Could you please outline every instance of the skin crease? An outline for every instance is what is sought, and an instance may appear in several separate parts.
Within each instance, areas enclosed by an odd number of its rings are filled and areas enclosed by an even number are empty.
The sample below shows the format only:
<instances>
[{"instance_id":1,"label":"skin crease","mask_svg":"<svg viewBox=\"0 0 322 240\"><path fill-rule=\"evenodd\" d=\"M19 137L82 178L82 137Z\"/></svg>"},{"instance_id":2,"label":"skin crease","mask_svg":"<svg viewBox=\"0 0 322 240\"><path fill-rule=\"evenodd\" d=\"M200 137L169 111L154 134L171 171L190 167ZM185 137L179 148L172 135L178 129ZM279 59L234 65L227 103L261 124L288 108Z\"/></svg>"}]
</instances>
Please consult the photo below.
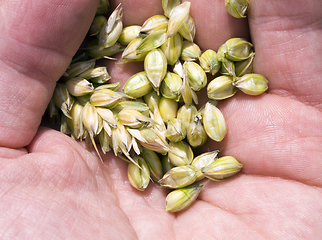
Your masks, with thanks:
<instances>
[{"instance_id":1,"label":"skin crease","mask_svg":"<svg viewBox=\"0 0 322 240\"><path fill-rule=\"evenodd\" d=\"M249 0L251 8L247 20L234 19L227 14L223 1L191 0L191 14L196 23L197 31L196 41L203 50L210 48L217 50L220 45L230 37L251 37L256 49L255 72L263 74L269 81L269 91L258 98L239 93L232 98L220 102L218 106L225 116L229 132L222 143L209 142L203 149L207 150L223 148L222 155L232 155L244 165L239 175L222 182L206 181L198 199L187 211L176 214L166 213L164 203L168 190L158 188L152 183L145 192L139 192L129 185L126 174L127 163L110 154L104 155L104 165L91 149L87 151L83 145L56 131L40 127L41 118L51 97L56 82L65 70L87 31L94 16L98 0L35 0L31 1L15 0L3 0L0 7L0 72L0 213L0 239L150 239L155 236L159 239L322 239L321 172L322 168L321 73L322 2L318 0L301 1L297 0ZM162 14L161 1L124 1L124 25L139 24L154 14ZM138 63L121 66L108 62L108 69L114 81L124 81L138 70ZM115 7L121 1L114 1L111 5Z\"/></svg>"}]
</instances>

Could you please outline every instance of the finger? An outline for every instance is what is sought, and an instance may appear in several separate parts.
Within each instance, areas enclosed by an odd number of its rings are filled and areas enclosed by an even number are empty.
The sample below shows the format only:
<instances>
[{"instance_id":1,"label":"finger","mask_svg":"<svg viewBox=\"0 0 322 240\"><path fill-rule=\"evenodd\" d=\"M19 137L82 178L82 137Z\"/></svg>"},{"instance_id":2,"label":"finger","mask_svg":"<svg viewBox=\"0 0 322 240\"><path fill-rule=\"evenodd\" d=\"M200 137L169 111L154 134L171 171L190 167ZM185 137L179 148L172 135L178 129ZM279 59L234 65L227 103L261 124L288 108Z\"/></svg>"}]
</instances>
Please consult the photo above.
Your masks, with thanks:
<instances>
[{"instance_id":1,"label":"finger","mask_svg":"<svg viewBox=\"0 0 322 240\"><path fill-rule=\"evenodd\" d=\"M322 168L322 164L320 160L322 156L322 133L320 120L322 116L321 112L313 108L309 108L304 104L294 100L270 94L266 94L259 97L246 96L242 92L232 99L223 103L220 107L226 119L228 131L224 140L221 144L223 155L230 155L236 157L243 165L243 173L250 174L272 176L295 180L308 184L321 186L322 182L320 176L320 172Z\"/></svg>"},{"instance_id":2,"label":"finger","mask_svg":"<svg viewBox=\"0 0 322 240\"><path fill-rule=\"evenodd\" d=\"M250 28L256 52L255 65L255 71L264 75L269 79L270 87L270 92L278 94L282 96L287 96L298 99L303 102L321 108L320 102L322 94L322 87L319 79L322 73L322 69L321 65L322 57L320 53L322 49L321 41L322 33L321 14L322 16L322 2L318 0L303 1L297 0L296 1L286 0L281 1L275 0L271 2L250 0L250 7L249 18Z\"/></svg>"},{"instance_id":3,"label":"finger","mask_svg":"<svg viewBox=\"0 0 322 240\"><path fill-rule=\"evenodd\" d=\"M40 123L42 116L51 97L56 82L66 69L72 57L78 48L90 25L97 6L97 1L83 0L79 1L71 0L27 1L19 0L11 1L7 0L1 2L0 13L1 22L0 51L1 70L0 83L0 127L1 131L0 146L18 148L28 145L34 136Z\"/></svg>"},{"instance_id":4,"label":"finger","mask_svg":"<svg viewBox=\"0 0 322 240\"><path fill-rule=\"evenodd\" d=\"M230 239L264 239L275 239L284 234L301 239L302 234L307 236L306 231L310 232L312 238L320 234L320 227L313 224L321 218L319 211L315 210L321 195L321 191L314 187L309 187L294 181L290 181L283 179L258 176L251 176L241 174L226 181L218 182L208 181L203 188L208 188L201 191L199 199L203 200L196 203L200 205L200 209L205 208L210 216L216 216L211 222L218 228L210 228L204 233L211 235L204 239L208 239L221 233L225 233L225 238ZM185 232L186 236L203 227L204 215L198 214L198 210L192 206L189 210L183 213L187 215L191 214L196 222L189 230ZM181 221L183 226L188 224L187 216L182 216ZM236 228L231 228L231 231L224 231L232 226L239 226ZM301 228L296 227L301 225ZM276 220L278 215L278 222ZM307 216L310 216L308 220Z\"/></svg>"},{"instance_id":5,"label":"finger","mask_svg":"<svg viewBox=\"0 0 322 240\"><path fill-rule=\"evenodd\" d=\"M159 184L150 182L147 188L143 192L136 189L129 182L127 174L127 169L128 163L120 159L114 159L105 162L106 169L111 177L114 187L115 192L116 192L121 209L125 212L133 227L137 235L138 239L145 239L147 233L151 236L161 236L160 239L173 239L174 230L172 230L173 216L165 211L165 202L166 194L170 191L167 189L158 188ZM153 215L154 217L147 222L146 219ZM170 229L165 234L164 229Z\"/></svg>"},{"instance_id":6,"label":"finger","mask_svg":"<svg viewBox=\"0 0 322 240\"><path fill-rule=\"evenodd\" d=\"M33 233L35 239L50 238L54 235L61 239L71 238L80 239L84 238L105 239L134 239L135 234L126 215L120 207L109 177L98 158L89 152L78 143L65 135L53 130L41 128L28 148L29 154L14 159L6 159L0 158L0 179L1 183L0 198L2 209L2 214L6 217L6 221L0 221L1 229L6 229L5 233L6 237L14 232L24 236L27 229Z\"/></svg>"},{"instance_id":7,"label":"finger","mask_svg":"<svg viewBox=\"0 0 322 240\"><path fill-rule=\"evenodd\" d=\"M320 48L315 41L321 31L317 30L316 15L320 8L318 1L311 1L306 8L289 1L275 1L268 5L262 1L250 2L251 10L249 16L250 28L256 52L255 65L255 72L261 73L269 79L269 93L255 99L244 95L240 93L233 98L220 105L226 118L229 130L227 136L222 144L227 151L225 153L234 156L244 164L244 172L248 174L254 174L274 176L300 181L312 185L321 185L319 170L322 166L319 160L322 155L321 150L322 142L320 125L321 111L306 106L309 104L317 106L321 98L319 97L321 90L318 84L319 78L314 74L322 70L315 61L321 57L313 52ZM296 16L302 20L297 20Z\"/></svg>"}]
</instances>

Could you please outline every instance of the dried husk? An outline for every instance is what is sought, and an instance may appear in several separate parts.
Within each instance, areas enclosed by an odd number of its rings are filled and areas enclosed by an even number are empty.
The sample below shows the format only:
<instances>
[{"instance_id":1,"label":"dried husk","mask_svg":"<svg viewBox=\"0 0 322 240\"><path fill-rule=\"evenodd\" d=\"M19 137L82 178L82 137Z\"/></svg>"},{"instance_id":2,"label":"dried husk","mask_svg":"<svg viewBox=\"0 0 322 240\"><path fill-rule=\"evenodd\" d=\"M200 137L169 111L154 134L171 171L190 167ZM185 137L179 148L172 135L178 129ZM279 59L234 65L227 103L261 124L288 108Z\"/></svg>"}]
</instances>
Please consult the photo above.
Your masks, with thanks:
<instances>
[{"instance_id":1,"label":"dried husk","mask_svg":"<svg viewBox=\"0 0 322 240\"><path fill-rule=\"evenodd\" d=\"M259 95L265 92L268 88L268 80L263 76L259 74L246 74L238 78L234 84L238 89L245 93L249 95L253 95L254 96Z\"/></svg>"},{"instance_id":2,"label":"dried husk","mask_svg":"<svg viewBox=\"0 0 322 240\"><path fill-rule=\"evenodd\" d=\"M167 195L166 200L166 211L171 212L179 212L184 210L191 206L195 201L199 195L201 189L204 184L196 184L198 185L193 185L183 188L174 190Z\"/></svg>"},{"instance_id":3,"label":"dried husk","mask_svg":"<svg viewBox=\"0 0 322 240\"><path fill-rule=\"evenodd\" d=\"M53 94L53 101L57 107L61 110L66 117L71 118L70 113L69 113L72 107L75 100L74 99L69 93L69 92L65 84L57 84Z\"/></svg>"},{"instance_id":4,"label":"dried husk","mask_svg":"<svg viewBox=\"0 0 322 240\"><path fill-rule=\"evenodd\" d=\"M162 7L164 11L164 15L167 17L169 17L172 10L174 8L180 4L181 4L181 1L179 0L162 0Z\"/></svg>"},{"instance_id":5,"label":"dried husk","mask_svg":"<svg viewBox=\"0 0 322 240\"><path fill-rule=\"evenodd\" d=\"M149 168L150 173L151 177L154 181L158 181L162 178L163 174L163 170L161 161L159 157L154 151L144 148L143 147L141 154Z\"/></svg>"},{"instance_id":6,"label":"dried husk","mask_svg":"<svg viewBox=\"0 0 322 240\"><path fill-rule=\"evenodd\" d=\"M167 61L166 57L163 52L159 49L154 49L147 54L144 61L144 67L146 74L148 78L152 84L153 87L158 93L161 82L164 78L167 72Z\"/></svg>"},{"instance_id":7,"label":"dried husk","mask_svg":"<svg viewBox=\"0 0 322 240\"><path fill-rule=\"evenodd\" d=\"M123 88L123 92L126 94L135 98L138 98L143 96L150 92L152 88L152 85L145 71L144 71L134 74L134 75L128 79Z\"/></svg>"},{"instance_id":8,"label":"dried husk","mask_svg":"<svg viewBox=\"0 0 322 240\"><path fill-rule=\"evenodd\" d=\"M95 60L89 60L87 61L83 61L77 62L70 64L70 65L64 74L64 79L67 80L75 77L80 75L82 73L90 69L93 69L95 66Z\"/></svg>"},{"instance_id":9,"label":"dried husk","mask_svg":"<svg viewBox=\"0 0 322 240\"><path fill-rule=\"evenodd\" d=\"M166 121L172 119L176 117L178 108L178 104L175 100L163 97L160 98L159 107L160 113L163 120Z\"/></svg>"},{"instance_id":10,"label":"dried husk","mask_svg":"<svg viewBox=\"0 0 322 240\"><path fill-rule=\"evenodd\" d=\"M149 116L149 107L146 103L137 101L135 100L123 100L119 102L118 103L113 109L113 112L119 113L122 109L126 108L127 109L133 109L138 111L142 114L146 116Z\"/></svg>"},{"instance_id":11,"label":"dried husk","mask_svg":"<svg viewBox=\"0 0 322 240\"><path fill-rule=\"evenodd\" d=\"M139 37L140 32L141 28L141 26L137 25L132 25L124 28L123 29L117 41L121 44L126 46L127 45L132 41L138 37Z\"/></svg>"},{"instance_id":12,"label":"dried husk","mask_svg":"<svg viewBox=\"0 0 322 240\"><path fill-rule=\"evenodd\" d=\"M207 139L207 135L204 128L202 124L201 116L199 115L195 117L194 121L193 121L188 125L187 130L187 139L190 146L195 147L199 147L203 145L206 141Z\"/></svg>"},{"instance_id":13,"label":"dried husk","mask_svg":"<svg viewBox=\"0 0 322 240\"><path fill-rule=\"evenodd\" d=\"M202 173L208 178L212 180L219 181L226 179L233 176L238 173L241 169L243 165L237 161L234 157L230 156L225 156L220 158L206 166L201 169Z\"/></svg>"},{"instance_id":14,"label":"dried husk","mask_svg":"<svg viewBox=\"0 0 322 240\"><path fill-rule=\"evenodd\" d=\"M92 83L91 83L87 80L81 77L75 77L70 79L65 82L67 88L70 94L74 96L81 96L85 95L94 91L94 87Z\"/></svg>"},{"instance_id":15,"label":"dried husk","mask_svg":"<svg viewBox=\"0 0 322 240\"><path fill-rule=\"evenodd\" d=\"M253 53L253 46L251 43L244 39L240 38L232 38L226 41L227 50L225 53L225 57L230 60L233 61L242 61L248 59Z\"/></svg>"},{"instance_id":16,"label":"dried husk","mask_svg":"<svg viewBox=\"0 0 322 240\"><path fill-rule=\"evenodd\" d=\"M143 38L141 37L137 37L139 38L136 38L129 43L122 53L121 59L119 63L120 64L124 64L130 62L142 61L144 60L146 55L149 52L140 50L139 52L138 48L141 44L143 42Z\"/></svg>"},{"instance_id":17,"label":"dried husk","mask_svg":"<svg viewBox=\"0 0 322 240\"><path fill-rule=\"evenodd\" d=\"M110 0L100 0L98 6L96 13L96 15L103 15L107 14L110 6L109 1Z\"/></svg>"},{"instance_id":18,"label":"dried husk","mask_svg":"<svg viewBox=\"0 0 322 240\"><path fill-rule=\"evenodd\" d=\"M123 13L122 9L121 4L119 4L110 16L108 20L103 27L98 36L99 48L100 49L102 49L110 47L115 44L122 32L123 27L122 18Z\"/></svg>"},{"instance_id":19,"label":"dried husk","mask_svg":"<svg viewBox=\"0 0 322 240\"><path fill-rule=\"evenodd\" d=\"M165 43L167 38L165 29L160 29L162 30L154 31L147 36L143 38L142 42L140 44L137 48L138 53L145 53L150 51L159 47L163 44Z\"/></svg>"},{"instance_id":20,"label":"dried husk","mask_svg":"<svg viewBox=\"0 0 322 240\"><path fill-rule=\"evenodd\" d=\"M184 61L194 61L198 60L201 55L201 50L199 46L197 44L186 40L187 41L183 41L182 48L182 50L180 58Z\"/></svg>"},{"instance_id":21,"label":"dried husk","mask_svg":"<svg viewBox=\"0 0 322 240\"><path fill-rule=\"evenodd\" d=\"M139 167L136 162L132 159L129 153L131 149L132 145L132 136L128 131L128 129L124 127L125 126L118 122L117 125L117 127L112 129L112 146L115 156L118 156L119 152L121 152L126 156L129 161L133 163Z\"/></svg>"},{"instance_id":22,"label":"dried husk","mask_svg":"<svg viewBox=\"0 0 322 240\"><path fill-rule=\"evenodd\" d=\"M161 162L162 162L163 174L164 174L174 167L175 167L171 162L168 156L169 155L164 155L163 157L162 155Z\"/></svg>"},{"instance_id":23,"label":"dried husk","mask_svg":"<svg viewBox=\"0 0 322 240\"><path fill-rule=\"evenodd\" d=\"M219 150L214 150L216 151L206 152L202 154L201 154L194 158L191 164L195 169L197 177L197 181L201 180L206 177L205 176L203 172L200 170L206 166L207 166L213 162L218 159Z\"/></svg>"},{"instance_id":24,"label":"dried husk","mask_svg":"<svg viewBox=\"0 0 322 240\"><path fill-rule=\"evenodd\" d=\"M161 113L158 105L156 101L152 98L151 99L150 99L153 106L153 112L150 112L150 115L153 120L157 123L154 127L157 131L164 136L165 130L166 132L166 127L163 119L161 115ZM164 138L165 140L165 137Z\"/></svg>"},{"instance_id":25,"label":"dried husk","mask_svg":"<svg viewBox=\"0 0 322 240\"><path fill-rule=\"evenodd\" d=\"M191 89L195 91L199 91L206 86L207 82L207 77L205 72L200 66L200 65L194 62L186 61L183 66L185 75Z\"/></svg>"},{"instance_id":26,"label":"dried husk","mask_svg":"<svg viewBox=\"0 0 322 240\"><path fill-rule=\"evenodd\" d=\"M140 112L134 109L127 108L123 108L118 114L118 118L119 122L125 126L127 126L133 128L138 128L149 125L150 124L155 124L155 122L150 118L144 115Z\"/></svg>"},{"instance_id":27,"label":"dried husk","mask_svg":"<svg viewBox=\"0 0 322 240\"><path fill-rule=\"evenodd\" d=\"M193 167L188 165L183 165L185 166L181 166L175 167L170 170L166 173L164 174L163 178L158 181L159 184L163 187L171 188L176 189L185 187L195 182L196 178L196 176L195 171Z\"/></svg>"},{"instance_id":28,"label":"dried husk","mask_svg":"<svg viewBox=\"0 0 322 240\"><path fill-rule=\"evenodd\" d=\"M98 90L95 90L93 94L91 95L90 100L91 104L92 104L95 106L112 108L114 106L123 98L123 94L114 91L109 89L102 89Z\"/></svg>"},{"instance_id":29,"label":"dried husk","mask_svg":"<svg viewBox=\"0 0 322 240\"><path fill-rule=\"evenodd\" d=\"M157 92L152 89L152 90L145 95L143 97L144 101L148 106L151 111L154 112L154 106L159 104L159 103L161 96L162 95L157 94Z\"/></svg>"},{"instance_id":30,"label":"dried husk","mask_svg":"<svg viewBox=\"0 0 322 240\"><path fill-rule=\"evenodd\" d=\"M178 62L177 60L173 66L173 72L175 73L183 79L184 77L184 72L183 65L179 59Z\"/></svg>"},{"instance_id":31,"label":"dried husk","mask_svg":"<svg viewBox=\"0 0 322 240\"><path fill-rule=\"evenodd\" d=\"M99 141L101 148L102 152L105 154L111 150L110 144L111 145L112 145L112 141L111 136L109 136L107 132L103 130L99 133L98 138L99 136Z\"/></svg>"},{"instance_id":32,"label":"dried husk","mask_svg":"<svg viewBox=\"0 0 322 240\"><path fill-rule=\"evenodd\" d=\"M212 139L217 142L221 142L225 136L227 132L227 128L225 120L223 115L219 109L215 106L209 102L207 102L205 106L205 108L203 116L203 125L208 136Z\"/></svg>"},{"instance_id":33,"label":"dried husk","mask_svg":"<svg viewBox=\"0 0 322 240\"><path fill-rule=\"evenodd\" d=\"M177 118L173 118L173 119L168 120L167 125L167 129L165 133L165 136L169 141L174 142L178 142L182 140L186 137L186 129L183 124L181 120Z\"/></svg>"},{"instance_id":34,"label":"dried husk","mask_svg":"<svg viewBox=\"0 0 322 240\"><path fill-rule=\"evenodd\" d=\"M181 78L176 74L171 72L167 72L167 73L161 84L161 88L160 89L162 96L167 97L165 98L173 99L178 102L181 98L181 94L180 91L182 87L183 82Z\"/></svg>"},{"instance_id":35,"label":"dried husk","mask_svg":"<svg viewBox=\"0 0 322 240\"><path fill-rule=\"evenodd\" d=\"M232 61L226 58L225 57L222 61L220 72L221 74L231 76L235 78L236 74L235 73L235 63Z\"/></svg>"},{"instance_id":36,"label":"dried husk","mask_svg":"<svg viewBox=\"0 0 322 240\"><path fill-rule=\"evenodd\" d=\"M103 162L103 161L99 153L94 137L98 135L102 129L103 127L102 119L98 114L96 108L91 103L87 103L84 107L82 111L81 116L82 122L84 127L88 133L92 144L96 151L101 161Z\"/></svg>"},{"instance_id":37,"label":"dried husk","mask_svg":"<svg viewBox=\"0 0 322 240\"><path fill-rule=\"evenodd\" d=\"M135 188L140 191L144 191L147 188L150 181L150 173L149 168L147 164L143 158L138 156L136 156L132 159L138 164L136 165L133 163L129 163L127 172L129 181L131 185ZM140 168L137 166L139 164Z\"/></svg>"},{"instance_id":38,"label":"dried husk","mask_svg":"<svg viewBox=\"0 0 322 240\"><path fill-rule=\"evenodd\" d=\"M236 18L245 18L247 15L249 4L248 0L225 0L225 5L227 10L230 15Z\"/></svg>"},{"instance_id":39,"label":"dried husk","mask_svg":"<svg viewBox=\"0 0 322 240\"><path fill-rule=\"evenodd\" d=\"M148 35L154 32L165 31L167 31L166 30L168 26L168 20L165 16L161 15L154 15L146 20L142 25L140 32L141 35Z\"/></svg>"},{"instance_id":40,"label":"dried husk","mask_svg":"<svg viewBox=\"0 0 322 240\"><path fill-rule=\"evenodd\" d=\"M214 50L209 49L204 52L204 54L203 52L199 58L199 63L206 73L210 73L210 74L214 75L220 70L221 66L221 62L218 60L216 52Z\"/></svg>"},{"instance_id":41,"label":"dried husk","mask_svg":"<svg viewBox=\"0 0 322 240\"><path fill-rule=\"evenodd\" d=\"M182 87L180 90L181 95L183 100L185 104L189 105L193 104L193 101L196 104L198 104L198 99L197 95L194 90L190 87L188 80L187 74L184 74L183 78L183 82Z\"/></svg>"},{"instance_id":42,"label":"dried husk","mask_svg":"<svg viewBox=\"0 0 322 240\"><path fill-rule=\"evenodd\" d=\"M111 59L111 56L123 51L125 49L117 42L110 47L101 49L100 49L97 43L92 45L87 48L86 54L96 60L103 58Z\"/></svg>"},{"instance_id":43,"label":"dried husk","mask_svg":"<svg viewBox=\"0 0 322 240\"><path fill-rule=\"evenodd\" d=\"M103 89L109 89L113 91L117 91L118 90L120 86L120 82L117 82L109 84L104 84L99 86L94 89L97 90L97 91Z\"/></svg>"},{"instance_id":44,"label":"dried husk","mask_svg":"<svg viewBox=\"0 0 322 240\"><path fill-rule=\"evenodd\" d=\"M184 2L172 9L169 16L168 29L166 35L168 37L170 37L177 33L180 28L187 20L189 15L191 2Z\"/></svg>"},{"instance_id":45,"label":"dried husk","mask_svg":"<svg viewBox=\"0 0 322 240\"><path fill-rule=\"evenodd\" d=\"M180 107L177 112L177 118L181 120L185 128L187 129L190 124L194 119L197 114L198 111L195 105L189 105L185 104Z\"/></svg>"},{"instance_id":46,"label":"dried husk","mask_svg":"<svg viewBox=\"0 0 322 240\"><path fill-rule=\"evenodd\" d=\"M179 29L178 31L181 36L187 40L193 43L196 32L195 25L193 18L190 16L189 15L187 19Z\"/></svg>"},{"instance_id":47,"label":"dried husk","mask_svg":"<svg viewBox=\"0 0 322 240\"><path fill-rule=\"evenodd\" d=\"M89 30L89 34L92 36L94 36L98 34L101 30L107 21L107 18L106 17L102 15L98 15L97 17L96 15L93 21Z\"/></svg>"},{"instance_id":48,"label":"dried husk","mask_svg":"<svg viewBox=\"0 0 322 240\"><path fill-rule=\"evenodd\" d=\"M229 76L222 75L222 76L217 77L211 81L209 83L207 87L207 92L208 98L215 100L222 100L228 98L232 96L236 93L237 89L233 84L233 78Z\"/></svg>"},{"instance_id":49,"label":"dried husk","mask_svg":"<svg viewBox=\"0 0 322 240\"><path fill-rule=\"evenodd\" d=\"M83 138L84 133L84 129L82 121L82 115L83 105L82 105L77 101L75 101L72 108L70 112L70 116L72 117L69 122L70 122L69 127L71 131L71 135L74 139L79 140Z\"/></svg>"},{"instance_id":50,"label":"dried husk","mask_svg":"<svg viewBox=\"0 0 322 240\"><path fill-rule=\"evenodd\" d=\"M170 140L169 144L169 148L171 152L168 153L169 158L171 162L174 166L178 166L189 165L192 161L194 156L192 148L185 142L183 141L175 142L171 142Z\"/></svg>"},{"instance_id":51,"label":"dried husk","mask_svg":"<svg viewBox=\"0 0 322 240\"><path fill-rule=\"evenodd\" d=\"M255 55L255 52L253 52L253 54L247 59L243 61L241 61L235 62L235 73L237 77L244 76L242 75L253 73L253 67Z\"/></svg>"},{"instance_id":52,"label":"dried husk","mask_svg":"<svg viewBox=\"0 0 322 240\"><path fill-rule=\"evenodd\" d=\"M144 128L140 129L128 129L128 132L139 141L142 146L153 151L163 154L167 153L170 150L168 144L164 138L164 137L158 130L151 128Z\"/></svg>"},{"instance_id":53,"label":"dried husk","mask_svg":"<svg viewBox=\"0 0 322 240\"><path fill-rule=\"evenodd\" d=\"M167 61L167 62L169 65L173 65L177 62L180 57L182 51L183 41L183 40L180 34L178 32L171 37L167 38L166 42L165 43L161 45L161 49L164 53L166 57Z\"/></svg>"},{"instance_id":54,"label":"dried husk","mask_svg":"<svg viewBox=\"0 0 322 240\"><path fill-rule=\"evenodd\" d=\"M108 72L106 67L95 67L97 68L89 69L78 76L86 79L93 83L102 84L107 82L111 77Z\"/></svg>"},{"instance_id":55,"label":"dried husk","mask_svg":"<svg viewBox=\"0 0 322 240\"><path fill-rule=\"evenodd\" d=\"M115 118L114 114L110 109L101 107L96 107L96 110L98 114L103 120L105 122L112 127L115 128L117 127L117 122Z\"/></svg>"},{"instance_id":56,"label":"dried husk","mask_svg":"<svg viewBox=\"0 0 322 240\"><path fill-rule=\"evenodd\" d=\"M55 104L53 98L51 98L49 103L47 107L47 110L49 113L50 118L52 119L56 116L58 115L59 111L59 110Z\"/></svg>"}]
</instances>

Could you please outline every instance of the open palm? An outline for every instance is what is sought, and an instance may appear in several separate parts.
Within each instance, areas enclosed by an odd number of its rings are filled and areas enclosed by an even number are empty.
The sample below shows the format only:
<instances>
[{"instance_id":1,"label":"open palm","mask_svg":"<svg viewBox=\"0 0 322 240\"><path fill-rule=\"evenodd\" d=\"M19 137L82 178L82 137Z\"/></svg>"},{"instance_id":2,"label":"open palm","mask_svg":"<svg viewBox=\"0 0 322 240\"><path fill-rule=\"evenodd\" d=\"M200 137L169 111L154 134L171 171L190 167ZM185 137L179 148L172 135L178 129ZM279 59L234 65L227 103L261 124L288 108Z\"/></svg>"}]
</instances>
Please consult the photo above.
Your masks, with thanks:
<instances>
[{"instance_id":1,"label":"open palm","mask_svg":"<svg viewBox=\"0 0 322 240\"><path fill-rule=\"evenodd\" d=\"M224 146L223 155L232 155L244 165L242 172L234 178L221 182L206 181L198 200L187 211L177 214L166 213L164 205L165 197L168 191L152 185L145 191L139 192L130 186L126 174L127 164L111 154L105 155L103 165L98 157L70 138L54 130L39 127L42 116L51 97L56 82L65 70L91 24L98 3L90 0L37 0L33 1L13 0L3 0L0 7L0 67L1 71L0 86L0 239L9 239L322 239L322 180L321 176L322 166L322 84L322 54L322 2L318 0L276 0L270 1L250 0L249 25L247 21L234 19L227 14L222 0L191 0L191 14L195 20L197 31L196 42L204 49L211 48L215 50L230 37L251 37L256 51L255 72L260 73L269 79L269 92L257 97L250 97L240 93L230 99L222 101L219 106L225 116L229 132L221 144L207 144L208 149L218 149ZM147 1L124 1L124 25L139 24L152 15L162 14L161 0ZM125 81L130 73L122 71L123 67L116 66L108 71L118 80ZM111 6L115 6L121 1L113 1Z\"/></svg>"}]
</instances>

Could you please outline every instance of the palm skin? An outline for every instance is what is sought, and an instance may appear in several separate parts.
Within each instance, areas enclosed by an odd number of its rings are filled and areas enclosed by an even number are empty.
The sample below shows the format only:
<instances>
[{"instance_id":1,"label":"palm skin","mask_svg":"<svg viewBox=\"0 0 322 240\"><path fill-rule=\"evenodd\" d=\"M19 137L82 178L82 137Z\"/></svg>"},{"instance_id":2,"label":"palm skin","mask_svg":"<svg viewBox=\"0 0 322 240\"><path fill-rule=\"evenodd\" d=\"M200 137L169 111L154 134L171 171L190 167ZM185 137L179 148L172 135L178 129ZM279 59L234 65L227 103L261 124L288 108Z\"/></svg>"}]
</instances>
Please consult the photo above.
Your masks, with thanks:
<instances>
[{"instance_id":1,"label":"palm skin","mask_svg":"<svg viewBox=\"0 0 322 240\"><path fill-rule=\"evenodd\" d=\"M257 97L252 97L239 93L232 98L221 102L219 106L226 118L229 131L224 141L219 144L210 143L204 148L217 149L224 147L222 154L235 156L244 166L240 174L223 182L204 181L205 185L198 199L187 211L177 214L166 213L163 202L168 191L152 183L145 192L139 192L130 186L126 174L127 164L111 154L104 155L104 165L100 162L97 156L70 138L54 130L39 127L42 115L51 97L56 82L64 71L87 31L97 7L91 0L54 0L40 1L4 0L0 8L1 23L0 50L1 67L0 96L0 158L0 239L230 239L322 239L321 171L322 167L322 152L321 73L322 2L318 0L303 1L277 0L270 1L250 0L249 29L246 21L234 19L227 14L222 1L192 0L191 14L196 21L197 33L196 41L203 49L212 48L216 50L229 37L251 37L256 49L255 72L260 73L269 79L269 92ZM140 24L151 15L162 13L160 1L141 1L122 1L124 9L124 24ZM114 66L109 71L115 79L125 81L132 71L123 72L124 66ZM116 6L119 1L114 1L111 5Z\"/></svg>"}]
</instances>

